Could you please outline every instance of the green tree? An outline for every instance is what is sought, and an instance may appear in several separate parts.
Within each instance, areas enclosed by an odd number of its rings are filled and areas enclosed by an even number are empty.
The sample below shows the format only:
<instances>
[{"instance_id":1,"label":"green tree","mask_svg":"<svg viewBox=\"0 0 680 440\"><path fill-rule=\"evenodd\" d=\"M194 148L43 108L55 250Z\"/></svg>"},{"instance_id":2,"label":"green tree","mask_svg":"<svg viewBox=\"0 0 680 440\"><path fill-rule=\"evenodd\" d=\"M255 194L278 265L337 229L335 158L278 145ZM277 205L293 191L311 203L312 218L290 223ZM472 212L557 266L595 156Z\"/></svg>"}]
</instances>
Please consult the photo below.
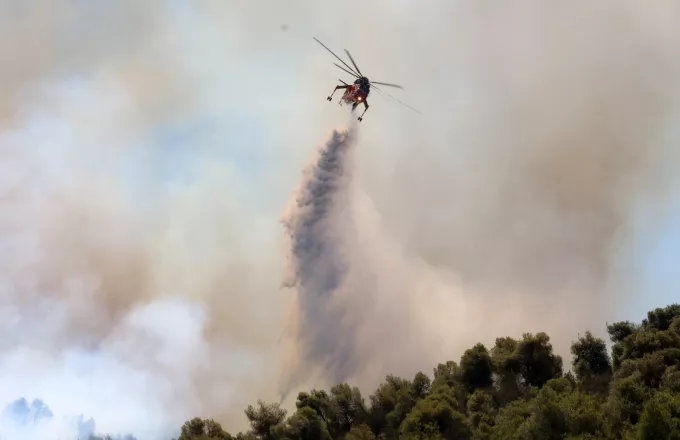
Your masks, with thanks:
<instances>
[{"instance_id":1,"label":"green tree","mask_svg":"<svg viewBox=\"0 0 680 440\"><path fill-rule=\"evenodd\" d=\"M416 400L413 393L412 382L392 375L388 375L383 383L381 383L375 393L370 396L371 407L369 419L374 432L383 434L389 438L394 438L397 434L400 425L415 404Z\"/></svg>"},{"instance_id":2,"label":"green tree","mask_svg":"<svg viewBox=\"0 0 680 440\"><path fill-rule=\"evenodd\" d=\"M665 308L657 308L648 312L647 319L643 320L642 325L645 329L664 331L668 330L674 319L680 317L680 304L667 305Z\"/></svg>"},{"instance_id":3,"label":"green tree","mask_svg":"<svg viewBox=\"0 0 680 440\"><path fill-rule=\"evenodd\" d=\"M180 440L438 440L461 439L479 440L534 439L587 440L680 439L680 305L651 310L640 324L624 321L606 326L613 344L609 355L605 342L588 332L571 343L572 371L563 374L561 357L555 354L547 333L525 334L518 340L509 337L497 338L490 351L481 342L461 354L460 365L452 361L438 364L433 370L433 379L419 371L411 381L389 374L365 403L358 388L342 382L326 390L315 390L298 394L296 412L286 419L286 412L276 404L259 403L245 410L252 428L249 432L230 436L215 420L195 418L183 424Z\"/></svg>"},{"instance_id":4,"label":"green tree","mask_svg":"<svg viewBox=\"0 0 680 440\"><path fill-rule=\"evenodd\" d=\"M625 378L616 378L612 381L610 393L607 404L608 434L613 437L620 438L634 426L638 421L645 402L652 394L652 390L645 386L638 371L631 375Z\"/></svg>"},{"instance_id":5,"label":"green tree","mask_svg":"<svg viewBox=\"0 0 680 440\"><path fill-rule=\"evenodd\" d=\"M375 440L376 436L367 424L362 424L357 426L353 426L350 430L345 440Z\"/></svg>"},{"instance_id":6,"label":"green tree","mask_svg":"<svg viewBox=\"0 0 680 440\"><path fill-rule=\"evenodd\" d=\"M461 358L460 365L460 371L461 381L466 390L471 393L478 389L484 389L490 387L493 382L492 373L493 375L493 366L490 354L483 344L479 343L472 348L465 351Z\"/></svg>"},{"instance_id":7,"label":"green tree","mask_svg":"<svg viewBox=\"0 0 680 440\"><path fill-rule=\"evenodd\" d=\"M439 388L424 399L419 401L408 415L399 428L400 438L430 438L437 430L444 439L458 439L462 440L470 438L472 434L464 415L457 410L457 400L450 387L444 386Z\"/></svg>"},{"instance_id":8,"label":"green tree","mask_svg":"<svg viewBox=\"0 0 680 440\"><path fill-rule=\"evenodd\" d=\"M642 440L658 440L662 439L675 440L680 440L680 395L671 393L666 391L663 391L656 394L646 403L638 425L638 438Z\"/></svg>"},{"instance_id":9,"label":"green tree","mask_svg":"<svg viewBox=\"0 0 680 440\"><path fill-rule=\"evenodd\" d=\"M349 432L352 426L361 424L368 420L368 412L363 398L360 391L357 387L351 387L345 383L335 385L331 389L331 400L333 408L332 429L331 430L334 436L342 432Z\"/></svg>"},{"instance_id":10,"label":"green tree","mask_svg":"<svg viewBox=\"0 0 680 440\"><path fill-rule=\"evenodd\" d=\"M324 390L313 390L309 393L305 392L299 392L296 404L297 409L309 408L313 410L324 422L329 424L334 422L337 417L336 412L337 409L328 393Z\"/></svg>"},{"instance_id":11,"label":"green tree","mask_svg":"<svg viewBox=\"0 0 680 440\"><path fill-rule=\"evenodd\" d=\"M549 381L537 394L535 398L529 398L519 399L511 403L501 410L491 431L490 439L553 439L576 438L604 438L604 423L602 415L601 405L596 396L585 394L574 389L573 384L567 379L562 378Z\"/></svg>"},{"instance_id":12,"label":"green tree","mask_svg":"<svg viewBox=\"0 0 680 440\"><path fill-rule=\"evenodd\" d=\"M660 386L661 390L665 390L671 393L676 393L680 394L680 368L679 364L674 366L666 369L662 377Z\"/></svg>"},{"instance_id":13,"label":"green tree","mask_svg":"<svg viewBox=\"0 0 680 440\"><path fill-rule=\"evenodd\" d=\"M306 406L299 409L283 424L277 425L271 429L274 438L280 439L311 440L331 440L332 438L328 430L326 422L322 419L316 411L310 407Z\"/></svg>"},{"instance_id":14,"label":"green tree","mask_svg":"<svg viewBox=\"0 0 680 440\"><path fill-rule=\"evenodd\" d=\"M178 440L209 440L213 439L224 440L233 440L232 436L223 430L220 424L212 419L203 419L196 417L186 422L181 429L181 434Z\"/></svg>"},{"instance_id":15,"label":"green tree","mask_svg":"<svg viewBox=\"0 0 680 440\"><path fill-rule=\"evenodd\" d=\"M492 363L494 374L494 387L496 391L495 395L500 404L504 405L519 397L525 390L521 383L520 378L521 366L515 354L518 347L518 341L508 336L503 338L496 338L494 347L491 350Z\"/></svg>"},{"instance_id":16,"label":"green tree","mask_svg":"<svg viewBox=\"0 0 680 440\"><path fill-rule=\"evenodd\" d=\"M511 401L502 407L494 421L494 425L490 431L488 438L491 440L506 440L515 439L519 440L523 438L517 434L522 426L529 420L532 415L531 400L522 398Z\"/></svg>"},{"instance_id":17,"label":"green tree","mask_svg":"<svg viewBox=\"0 0 680 440\"><path fill-rule=\"evenodd\" d=\"M285 419L287 411L281 408L278 403L268 404L259 399L257 403L257 408L250 404L245 411L246 416L251 424L253 434L258 438L262 440L276 440L273 428L282 423Z\"/></svg>"},{"instance_id":18,"label":"green tree","mask_svg":"<svg viewBox=\"0 0 680 440\"><path fill-rule=\"evenodd\" d=\"M598 392L607 392L612 373L612 369L610 360L604 340L595 337L588 331L581 337L571 345L572 365L577 379L584 390Z\"/></svg>"},{"instance_id":19,"label":"green tree","mask_svg":"<svg viewBox=\"0 0 680 440\"><path fill-rule=\"evenodd\" d=\"M434 378L432 384L432 388L436 388L442 385L446 385L450 387L454 387L461 383L461 372L457 363L453 361L447 361L446 363L437 365L437 367L433 368L433 374Z\"/></svg>"},{"instance_id":20,"label":"green tree","mask_svg":"<svg viewBox=\"0 0 680 440\"><path fill-rule=\"evenodd\" d=\"M562 367L563 362L561 356L553 354L553 348L548 335L543 332L533 335L529 333L524 334L515 351L514 356L520 366L520 373L525 386L535 386L539 388L551 379L556 378L561 376L563 372Z\"/></svg>"},{"instance_id":21,"label":"green tree","mask_svg":"<svg viewBox=\"0 0 680 440\"><path fill-rule=\"evenodd\" d=\"M570 436L574 438L593 436L591 438L604 438L606 435L606 427L603 409L605 401L602 396L576 391L569 390L561 395L560 400L560 406L566 415L567 426L567 430Z\"/></svg>"},{"instance_id":22,"label":"green tree","mask_svg":"<svg viewBox=\"0 0 680 440\"><path fill-rule=\"evenodd\" d=\"M531 402L530 406L532 414L532 417L519 427L518 432L522 438L543 439L547 440L552 439L562 439L569 433L568 424L568 418L566 412L560 403L557 393L549 387L544 387L538 394L537 398Z\"/></svg>"},{"instance_id":23,"label":"green tree","mask_svg":"<svg viewBox=\"0 0 680 440\"><path fill-rule=\"evenodd\" d=\"M492 395L485 391L477 390L469 396L467 404L467 411L469 423L473 431L474 437L480 439L488 437L495 423L495 419L497 412Z\"/></svg>"},{"instance_id":24,"label":"green tree","mask_svg":"<svg viewBox=\"0 0 680 440\"><path fill-rule=\"evenodd\" d=\"M426 397L430 391L432 385L429 377L422 372L418 372L415 376L412 385L412 391L414 398L418 399L422 399Z\"/></svg>"},{"instance_id":25,"label":"green tree","mask_svg":"<svg viewBox=\"0 0 680 440\"><path fill-rule=\"evenodd\" d=\"M420 427L420 429L405 433L399 436L399 440L447 440L444 436L440 431L438 425L434 423L431 423Z\"/></svg>"},{"instance_id":26,"label":"green tree","mask_svg":"<svg viewBox=\"0 0 680 440\"><path fill-rule=\"evenodd\" d=\"M639 326L629 321L622 321L611 324L607 324L606 328L612 342L616 343L621 342L627 337L633 334L638 331Z\"/></svg>"}]
</instances>

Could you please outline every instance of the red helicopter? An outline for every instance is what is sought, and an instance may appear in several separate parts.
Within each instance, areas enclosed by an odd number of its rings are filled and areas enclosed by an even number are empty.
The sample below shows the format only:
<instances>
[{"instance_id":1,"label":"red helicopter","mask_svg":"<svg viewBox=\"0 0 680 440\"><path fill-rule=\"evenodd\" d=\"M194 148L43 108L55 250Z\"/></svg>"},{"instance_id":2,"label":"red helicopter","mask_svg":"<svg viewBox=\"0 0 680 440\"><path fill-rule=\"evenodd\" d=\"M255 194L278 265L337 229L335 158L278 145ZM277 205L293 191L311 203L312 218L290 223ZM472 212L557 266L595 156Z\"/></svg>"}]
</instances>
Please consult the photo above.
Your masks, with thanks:
<instances>
[{"instance_id":1,"label":"red helicopter","mask_svg":"<svg viewBox=\"0 0 680 440\"><path fill-rule=\"evenodd\" d=\"M389 87L393 87L403 89L400 85L381 82L370 81L367 77L363 76L348 50L345 51L354 67L354 70L338 56L315 37L312 37L341 62L346 68L334 63L333 64L356 78L353 84L349 84L341 79L339 81L344 85L337 85L327 100L332 101L333 94L339 89L345 89L345 91L340 99L339 104L352 104L351 110L354 111L359 104L363 103L365 108L358 120L362 121L364 115L369 107L367 100L369 94L372 88L379 92L393 99L411 109L419 113L419 111L400 101L378 88L376 84Z\"/></svg>"}]
</instances>

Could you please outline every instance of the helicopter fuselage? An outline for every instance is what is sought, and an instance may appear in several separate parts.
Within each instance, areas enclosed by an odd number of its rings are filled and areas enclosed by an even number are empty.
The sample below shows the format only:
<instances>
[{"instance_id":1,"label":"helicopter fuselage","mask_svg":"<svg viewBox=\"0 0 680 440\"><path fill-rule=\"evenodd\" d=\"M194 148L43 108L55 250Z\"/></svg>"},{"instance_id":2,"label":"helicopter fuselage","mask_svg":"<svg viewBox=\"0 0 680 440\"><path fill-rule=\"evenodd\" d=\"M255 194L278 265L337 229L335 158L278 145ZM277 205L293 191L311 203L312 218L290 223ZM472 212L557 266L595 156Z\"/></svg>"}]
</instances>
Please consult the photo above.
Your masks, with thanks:
<instances>
[{"instance_id":1,"label":"helicopter fuselage","mask_svg":"<svg viewBox=\"0 0 680 440\"><path fill-rule=\"evenodd\" d=\"M347 87L340 101L351 105L352 103L355 108L359 103L364 102L367 98L370 92L370 83L368 79L369 78L361 77L352 84Z\"/></svg>"}]
</instances>

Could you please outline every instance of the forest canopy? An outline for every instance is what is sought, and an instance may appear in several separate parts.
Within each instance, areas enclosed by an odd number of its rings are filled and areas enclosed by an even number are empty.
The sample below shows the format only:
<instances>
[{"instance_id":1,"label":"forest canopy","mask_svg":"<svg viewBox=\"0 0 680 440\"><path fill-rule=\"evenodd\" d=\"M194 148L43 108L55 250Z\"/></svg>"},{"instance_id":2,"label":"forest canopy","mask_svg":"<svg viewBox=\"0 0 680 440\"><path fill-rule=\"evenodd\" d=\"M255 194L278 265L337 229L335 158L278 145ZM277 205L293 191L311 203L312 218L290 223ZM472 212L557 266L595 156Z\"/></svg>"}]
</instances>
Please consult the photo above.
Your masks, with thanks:
<instances>
[{"instance_id":1,"label":"forest canopy","mask_svg":"<svg viewBox=\"0 0 680 440\"><path fill-rule=\"evenodd\" d=\"M610 353L605 342L588 331L572 342L570 367L565 368L562 357L554 353L549 337L546 333L524 334L521 338L499 337L491 348L479 343L465 351L457 362L449 361L435 366L430 375L420 372L410 379L389 375L366 400L358 389L346 383L337 384L329 390L314 390L298 393L295 413L289 414L277 404L260 401L244 410L252 428L246 432L230 434L217 422L211 419L194 418L183 424L179 440L237 439L242 440L431 440L468 439L474 440L519 439L680 439L680 303L649 311L646 318L639 323L624 321L605 325L612 344Z\"/></svg>"}]
</instances>

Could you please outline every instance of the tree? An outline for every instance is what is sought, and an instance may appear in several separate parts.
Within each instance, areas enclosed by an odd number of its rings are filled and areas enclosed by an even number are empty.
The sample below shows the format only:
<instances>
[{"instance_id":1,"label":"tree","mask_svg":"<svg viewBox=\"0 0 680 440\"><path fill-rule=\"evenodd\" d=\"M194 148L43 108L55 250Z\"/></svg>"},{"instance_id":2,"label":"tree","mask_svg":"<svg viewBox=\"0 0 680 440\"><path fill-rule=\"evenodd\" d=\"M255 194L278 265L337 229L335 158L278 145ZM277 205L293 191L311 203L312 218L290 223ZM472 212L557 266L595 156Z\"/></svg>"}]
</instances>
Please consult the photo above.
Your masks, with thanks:
<instances>
[{"instance_id":1,"label":"tree","mask_svg":"<svg viewBox=\"0 0 680 440\"><path fill-rule=\"evenodd\" d=\"M640 440L652 440L665 439L680 440L680 395L664 391L658 393L646 403L638 425L638 432Z\"/></svg>"},{"instance_id":2,"label":"tree","mask_svg":"<svg viewBox=\"0 0 680 440\"><path fill-rule=\"evenodd\" d=\"M680 368L679 364L674 366L666 369L663 375L661 380L660 389L667 391L671 393L676 393L680 394Z\"/></svg>"},{"instance_id":3,"label":"tree","mask_svg":"<svg viewBox=\"0 0 680 440\"><path fill-rule=\"evenodd\" d=\"M197 417L187 422L181 427L181 434L178 440L208 440L212 439L225 440L233 440L232 436L223 430L220 424L212 419L202 419Z\"/></svg>"},{"instance_id":4,"label":"tree","mask_svg":"<svg viewBox=\"0 0 680 440\"><path fill-rule=\"evenodd\" d=\"M627 337L637 332L638 330L638 326L628 321L623 321L610 324L612 325L607 324L606 328L612 342L616 343L621 342Z\"/></svg>"},{"instance_id":5,"label":"tree","mask_svg":"<svg viewBox=\"0 0 680 440\"><path fill-rule=\"evenodd\" d=\"M329 423L336 419L336 409L330 397L326 391L322 390L313 390L309 393L303 392L299 393L296 404L298 410L306 407L310 408L318 414L318 415L324 422Z\"/></svg>"},{"instance_id":6,"label":"tree","mask_svg":"<svg viewBox=\"0 0 680 440\"><path fill-rule=\"evenodd\" d=\"M369 426L366 424L362 424L358 426L353 426L350 430L345 440L375 440L376 438Z\"/></svg>"},{"instance_id":7,"label":"tree","mask_svg":"<svg viewBox=\"0 0 680 440\"><path fill-rule=\"evenodd\" d=\"M326 422L320 417L318 413L308 406L306 406L297 410L293 416L287 420L284 425L278 425L273 428L274 438L284 439L307 440L331 440L332 438L327 428Z\"/></svg>"},{"instance_id":8,"label":"tree","mask_svg":"<svg viewBox=\"0 0 680 440\"><path fill-rule=\"evenodd\" d=\"M663 308L657 308L650 312L649 310L647 319L643 320L642 327L648 330L656 330L663 331L668 330L674 319L680 317L680 304L673 304Z\"/></svg>"},{"instance_id":9,"label":"tree","mask_svg":"<svg viewBox=\"0 0 680 440\"><path fill-rule=\"evenodd\" d=\"M460 366L461 380L467 391L471 393L478 389L482 389L490 387L493 382L492 376L493 370L493 366L490 354L483 344L479 343L472 348L465 351L461 358Z\"/></svg>"},{"instance_id":10,"label":"tree","mask_svg":"<svg viewBox=\"0 0 680 440\"><path fill-rule=\"evenodd\" d=\"M415 402L412 392L412 385L410 381L392 375L388 375L383 383L381 383L373 395L369 398L371 403L370 422L374 432L378 433L382 433L390 437L397 434L399 426L412 408Z\"/></svg>"},{"instance_id":11,"label":"tree","mask_svg":"<svg viewBox=\"0 0 680 440\"><path fill-rule=\"evenodd\" d=\"M414 398L418 399L422 399L426 397L430 391L431 387L431 381L429 377L422 372L418 372L415 376L412 385L412 391Z\"/></svg>"},{"instance_id":12,"label":"tree","mask_svg":"<svg viewBox=\"0 0 680 440\"><path fill-rule=\"evenodd\" d=\"M419 401L408 415L401 425L399 429L400 436L407 438L420 438L431 436L433 432L437 432L441 434L444 439L458 439L463 440L471 437L471 431L464 416L456 410L457 404L455 395L444 392L446 388L442 387L436 392L431 394L426 398Z\"/></svg>"},{"instance_id":13,"label":"tree","mask_svg":"<svg viewBox=\"0 0 680 440\"><path fill-rule=\"evenodd\" d=\"M520 428L529 420L532 415L531 401L526 399L516 399L503 406L494 420L494 424L488 436L489 440L497 440L522 439L522 437L517 435Z\"/></svg>"},{"instance_id":14,"label":"tree","mask_svg":"<svg viewBox=\"0 0 680 440\"><path fill-rule=\"evenodd\" d=\"M553 354L553 348L548 335L543 332L534 335L528 333L524 334L522 339L517 346L514 356L520 367L520 371L524 384L528 386L535 386L540 388L551 379L562 376L562 360L561 356Z\"/></svg>"},{"instance_id":15,"label":"tree","mask_svg":"<svg viewBox=\"0 0 680 440\"><path fill-rule=\"evenodd\" d=\"M624 432L629 431L638 421L644 405L645 401L652 395L652 391L643 384L639 371L625 378L616 378L612 382L610 394L607 403L607 416L610 436L621 436Z\"/></svg>"},{"instance_id":16,"label":"tree","mask_svg":"<svg viewBox=\"0 0 680 440\"><path fill-rule=\"evenodd\" d=\"M442 385L446 385L450 387L455 387L461 382L461 372L459 367L455 361L448 361L444 364L438 364L433 370L434 379L432 385L433 389Z\"/></svg>"},{"instance_id":17,"label":"tree","mask_svg":"<svg viewBox=\"0 0 680 440\"><path fill-rule=\"evenodd\" d=\"M497 411L491 394L481 390L476 390L469 398L467 404L467 411L469 423L471 427L475 432L476 436L482 438L486 438L494 424Z\"/></svg>"},{"instance_id":18,"label":"tree","mask_svg":"<svg viewBox=\"0 0 680 440\"><path fill-rule=\"evenodd\" d=\"M368 417L368 412L366 408L365 403L360 391L357 387L350 387L347 383L342 383L331 388L331 393L332 405L334 409L333 427L332 431L334 434L340 432L348 432L352 426L364 423Z\"/></svg>"},{"instance_id":19,"label":"tree","mask_svg":"<svg viewBox=\"0 0 680 440\"><path fill-rule=\"evenodd\" d=\"M282 423L285 419L287 411L281 408L278 403L268 404L261 400L258 400L256 408L251 405L248 406L245 413L251 425L254 435L258 438L264 440L274 440L273 428Z\"/></svg>"},{"instance_id":20,"label":"tree","mask_svg":"<svg viewBox=\"0 0 680 440\"><path fill-rule=\"evenodd\" d=\"M607 392L612 373L612 369L610 360L604 340L595 337L588 331L581 337L571 345L572 365L577 379L586 391Z\"/></svg>"},{"instance_id":21,"label":"tree","mask_svg":"<svg viewBox=\"0 0 680 440\"><path fill-rule=\"evenodd\" d=\"M503 405L519 397L524 391L520 380L521 366L515 355L518 345L518 341L508 336L503 338L496 338L494 347L491 350L492 363L494 374L494 383L496 391L495 395L497 400Z\"/></svg>"},{"instance_id":22,"label":"tree","mask_svg":"<svg viewBox=\"0 0 680 440\"><path fill-rule=\"evenodd\" d=\"M358 388L342 382L326 390L315 390L299 393L296 403L297 409L289 418L279 404L266 404L259 400L257 406L248 406L245 412L253 429L232 437L215 420L195 418L183 424L180 440L436 440L463 439L478 440L533 439L596 440L669 439L680 440L680 306L672 305L650 311L641 324L623 321L606 326L613 344L609 354L604 342L587 331L571 343L571 364L573 371L563 374L561 357L555 354L547 333L525 334L519 340L508 337L497 338L489 351L480 343L463 352L459 364L453 361L438 364L433 370L432 379L422 372L417 372L411 381L389 374L365 403Z\"/></svg>"}]
</instances>

